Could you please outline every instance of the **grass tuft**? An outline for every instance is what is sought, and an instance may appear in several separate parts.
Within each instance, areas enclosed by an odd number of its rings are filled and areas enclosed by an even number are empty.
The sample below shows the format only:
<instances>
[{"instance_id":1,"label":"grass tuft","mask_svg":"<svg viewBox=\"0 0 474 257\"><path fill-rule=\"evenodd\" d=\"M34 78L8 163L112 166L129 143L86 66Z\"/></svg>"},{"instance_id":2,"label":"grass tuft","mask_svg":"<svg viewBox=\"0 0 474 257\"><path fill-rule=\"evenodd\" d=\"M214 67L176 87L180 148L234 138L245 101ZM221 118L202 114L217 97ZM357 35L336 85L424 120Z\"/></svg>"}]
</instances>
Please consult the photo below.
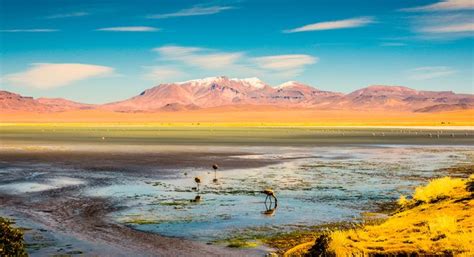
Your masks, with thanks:
<instances>
[{"instance_id":1,"label":"grass tuft","mask_svg":"<svg viewBox=\"0 0 474 257\"><path fill-rule=\"evenodd\" d=\"M431 181L428 185L416 188L415 192L413 196L413 200L428 203L455 196L458 193L466 186L466 180L459 178L455 178L445 177L443 178L435 179Z\"/></svg>"}]
</instances>

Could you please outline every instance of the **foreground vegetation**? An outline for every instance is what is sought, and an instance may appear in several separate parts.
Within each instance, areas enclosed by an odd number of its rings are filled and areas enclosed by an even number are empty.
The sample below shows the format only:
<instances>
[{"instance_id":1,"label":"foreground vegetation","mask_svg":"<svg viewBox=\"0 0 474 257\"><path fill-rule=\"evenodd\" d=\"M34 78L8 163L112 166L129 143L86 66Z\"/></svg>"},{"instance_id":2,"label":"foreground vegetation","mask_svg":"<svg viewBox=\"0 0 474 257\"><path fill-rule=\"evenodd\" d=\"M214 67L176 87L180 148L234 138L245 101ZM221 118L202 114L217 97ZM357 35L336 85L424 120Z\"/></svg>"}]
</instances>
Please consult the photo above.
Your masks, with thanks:
<instances>
[{"instance_id":1,"label":"foreground vegetation","mask_svg":"<svg viewBox=\"0 0 474 257\"><path fill-rule=\"evenodd\" d=\"M13 222L10 220L0 217L0 256L27 256L25 248L23 236L23 232L19 229L12 226Z\"/></svg>"},{"instance_id":2,"label":"foreground vegetation","mask_svg":"<svg viewBox=\"0 0 474 257\"><path fill-rule=\"evenodd\" d=\"M313 245L306 255L313 256L410 256L417 255L440 256L474 256L474 174L467 179L449 177L432 180L428 185L419 187L415 191L411 199L402 196L399 201L400 209L379 225L366 225L355 229L335 231L318 237ZM301 245L286 253L293 254L300 254L310 245Z\"/></svg>"}]
</instances>

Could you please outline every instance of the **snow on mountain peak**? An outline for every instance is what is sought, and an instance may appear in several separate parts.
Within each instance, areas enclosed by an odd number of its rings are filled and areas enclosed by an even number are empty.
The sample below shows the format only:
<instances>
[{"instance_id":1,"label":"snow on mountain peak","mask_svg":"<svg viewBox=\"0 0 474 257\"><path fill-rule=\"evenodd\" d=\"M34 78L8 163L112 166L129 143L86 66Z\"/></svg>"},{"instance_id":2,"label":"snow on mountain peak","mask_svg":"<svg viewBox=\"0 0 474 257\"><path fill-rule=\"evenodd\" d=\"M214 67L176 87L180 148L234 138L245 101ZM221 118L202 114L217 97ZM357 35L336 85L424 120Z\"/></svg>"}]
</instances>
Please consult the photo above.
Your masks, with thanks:
<instances>
[{"instance_id":1,"label":"snow on mountain peak","mask_svg":"<svg viewBox=\"0 0 474 257\"><path fill-rule=\"evenodd\" d=\"M237 82L242 84L246 86L260 89L264 88L267 84L261 80L255 77L239 79L240 78L234 78L230 79L224 76L220 76L216 77L205 77L207 78L189 80L187 81L177 82L174 84L182 85L187 84L207 86L213 83L225 82L228 81Z\"/></svg>"},{"instance_id":2,"label":"snow on mountain peak","mask_svg":"<svg viewBox=\"0 0 474 257\"><path fill-rule=\"evenodd\" d=\"M220 81L225 80L228 78L224 76L219 76L217 77L208 77L200 79L195 79L181 82L177 82L176 84L181 85L190 83L197 84L201 84L206 85L211 83Z\"/></svg>"},{"instance_id":3,"label":"snow on mountain peak","mask_svg":"<svg viewBox=\"0 0 474 257\"><path fill-rule=\"evenodd\" d=\"M284 88L291 87L298 84L298 82L296 81L288 81L284 83L283 83L276 87L279 88Z\"/></svg>"},{"instance_id":4,"label":"snow on mountain peak","mask_svg":"<svg viewBox=\"0 0 474 257\"><path fill-rule=\"evenodd\" d=\"M250 86L261 89L262 87L263 89L266 85L266 83L265 83L258 78L254 77L250 77L252 78L246 78L242 79L236 78L232 78L231 81L239 82L244 83Z\"/></svg>"}]
</instances>

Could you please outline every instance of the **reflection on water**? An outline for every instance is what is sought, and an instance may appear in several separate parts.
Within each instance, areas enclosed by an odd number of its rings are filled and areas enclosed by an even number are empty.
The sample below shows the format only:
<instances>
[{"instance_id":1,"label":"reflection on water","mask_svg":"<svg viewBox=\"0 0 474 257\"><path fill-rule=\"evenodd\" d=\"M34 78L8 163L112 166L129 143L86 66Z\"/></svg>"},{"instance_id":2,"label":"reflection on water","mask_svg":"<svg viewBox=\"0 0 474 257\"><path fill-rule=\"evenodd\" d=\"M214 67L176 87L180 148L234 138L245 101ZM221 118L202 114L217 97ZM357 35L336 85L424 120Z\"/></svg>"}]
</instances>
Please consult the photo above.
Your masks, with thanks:
<instances>
[{"instance_id":1,"label":"reflection on water","mask_svg":"<svg viewBox=\"0 0 474 257\"><path fill-rule=\"evenodd\" d=\"M277 207L278 207L277 202L269 202L265 201L265 210L261 213L267 216L273 216L275 214Z\"/></svg>"},{"instance_id":2,"label":"reflection on water","mask_svg":"<svg viewBox=\"0 0 474 257\"><path fill-rule=\"evenodd\" d=\"M127 209L114 213L113 218L138 229L173 236L202 240L213 240L227 236L240 229L256 227L289 228L296 226L309 226L334 221L349 220L358 216L361 212L373 209L376 203L392 201L398 198L400 194L407 194L418 184L438 174L433 174L433 170L471 159L466 159L469 148L398 147L378 147L366 146L340 148L334 147L296 148L287 155L281 152L273 153L271 148L260 154L260 158L281 156L299 156L286 162L259 168L226 170L221 166L219 180L215 184L212 169L188 169L174 176L165 179L138 181L100 188L91 193L121 199L127 204ZM272 188L278 197L278 204L262 193L262 189ZM193 188L199 186L199 200L195 199L196 193ZM200 183L196 184L194 177L200 177Z\"/></svg>"},{"instance_id":3,"label":"reflection on water","mask_svg":"<svg viewBox=\"0 0 474 257\"><path fill-rule=\"evenodd\" d=\"M221 164L230 157L222 155L203 165L202 159L197 163L187 156L179 156L179 150L188 154L199 152L197 147L175 146L171 151L178 153L170 156L168 162L176 162L175 166L160 167L151 162L152 155L138 155L139 149L134 146L128 157L135 165L127 168L126 173L122 162L116 163L104 154L105 169L95 170L74 165L66 167L60 163L41 163L19 164L2 161L0 168L0 194L16 193L31 194L62 188L81 186L81 197L108 197L122 207L108 218L141 230L159 233L165 235L207 241L226 237L240 230L260 228L286 229L352 219L364 211L373 210L376 203L393 201L401 194L407 194L416 186L432 177L446 175L432 172L437 169L461 163L472 163L472 146L366 146L304 147L256 147L240 146L211 148L217 153L228 150L238 153L233 155L243 166L234 165L231 169ZM243 168L247 162L270 159L285 161L261 167ZM267 188L274 190L278 202L261 192ZM216 168L212 166L215 161L220 165ZM166 151L164 146L155 151ZM144 149L152 153L152 147ZM187 158L185 164L182 158Z\"/></svg>"}]
</instances>

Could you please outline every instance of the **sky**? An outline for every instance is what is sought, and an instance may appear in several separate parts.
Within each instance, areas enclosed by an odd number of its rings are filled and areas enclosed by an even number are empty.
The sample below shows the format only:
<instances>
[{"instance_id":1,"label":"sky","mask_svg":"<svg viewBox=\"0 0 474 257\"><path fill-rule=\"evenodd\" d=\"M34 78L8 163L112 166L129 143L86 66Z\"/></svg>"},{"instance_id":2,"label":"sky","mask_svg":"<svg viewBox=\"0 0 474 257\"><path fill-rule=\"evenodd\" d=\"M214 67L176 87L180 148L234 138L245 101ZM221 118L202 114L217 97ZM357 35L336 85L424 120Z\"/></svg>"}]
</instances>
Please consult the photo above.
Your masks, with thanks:
<instances>
[{"instance_id":1,"label":"sky","mask_svg":"<svg viewBox=\"0 0 474 257\"><path fill-rule=\"evenodd\" d=\"M371 85L400 85L420 90L453 91L460 93L474 93L474 0L358 0L313 0L309 1L255 0L216 1L104 0L0 0L0 89L35 97L61 97L88 103L102 103L126 99L159 84L215 76L227 76L231 78L258 77L273 87L290 80L296 80L320 89L347 93Z\"/></svg>"}]
</instances>

